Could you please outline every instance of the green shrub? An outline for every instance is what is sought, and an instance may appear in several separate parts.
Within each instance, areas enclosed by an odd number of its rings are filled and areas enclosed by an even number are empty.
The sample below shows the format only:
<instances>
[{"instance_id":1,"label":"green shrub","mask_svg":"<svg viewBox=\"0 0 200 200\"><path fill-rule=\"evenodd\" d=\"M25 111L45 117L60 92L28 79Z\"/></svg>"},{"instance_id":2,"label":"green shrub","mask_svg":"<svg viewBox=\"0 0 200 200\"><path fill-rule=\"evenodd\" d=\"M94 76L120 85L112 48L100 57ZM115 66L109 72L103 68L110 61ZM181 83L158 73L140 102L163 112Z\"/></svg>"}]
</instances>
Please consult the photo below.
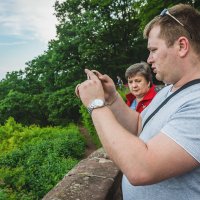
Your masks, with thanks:
<instances>
[{"instance_id":1,"label":"green shrub","mask_svg":"<svg viewBox=\"0 0 200 200\"><path fill-rule=\"evenodd\" d=\"M5 125L0 127L0 130L4 130L3 137L0 132L0 137L3 138L0 142L0 183L4 183L0 187L3 189L0 193L1 196L8 196L8 199L41 199L60 179L72 168L77 164L84 154L85 150L85 141L83 137L80 133L78 127L73 124L71 124L64 128L58 127L51 127L41 128L36 126L24 127L14 122L14 119L10 118Z\"/></svg>"},{"instance_id":2,"label":"green shrub","mask_svg":"<svg viewBox=\"0 0 200 200\"><path fill-rule=\"evenodd\" d=\"M8 198L7 194L5 192L5 190L4 192L1 188L0 191L0 200L7 200Z\"/></svg>"}]
</instances>

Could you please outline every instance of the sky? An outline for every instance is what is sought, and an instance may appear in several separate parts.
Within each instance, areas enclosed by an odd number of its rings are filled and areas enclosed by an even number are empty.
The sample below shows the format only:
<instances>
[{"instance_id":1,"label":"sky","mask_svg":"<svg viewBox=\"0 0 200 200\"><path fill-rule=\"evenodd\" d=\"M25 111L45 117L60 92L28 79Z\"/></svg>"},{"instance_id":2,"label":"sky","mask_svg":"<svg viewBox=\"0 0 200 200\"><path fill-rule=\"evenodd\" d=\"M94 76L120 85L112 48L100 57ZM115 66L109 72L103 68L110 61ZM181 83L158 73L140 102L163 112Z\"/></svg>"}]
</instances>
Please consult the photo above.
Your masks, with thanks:
<instances>
[{"instance_id":1,"label":"sky","mask_svg":"<svg viewBox=\"0 0 200 200\"><path fill-rule=\"evenodd\" d=\"M48 46L48 41L56 37L56 27L57 21L55 15L54 4L56 0L0 0L0 80L4 79L7 72L22 70L26 67L25 63L44 53Z\"/></svg>"}]
</instances>

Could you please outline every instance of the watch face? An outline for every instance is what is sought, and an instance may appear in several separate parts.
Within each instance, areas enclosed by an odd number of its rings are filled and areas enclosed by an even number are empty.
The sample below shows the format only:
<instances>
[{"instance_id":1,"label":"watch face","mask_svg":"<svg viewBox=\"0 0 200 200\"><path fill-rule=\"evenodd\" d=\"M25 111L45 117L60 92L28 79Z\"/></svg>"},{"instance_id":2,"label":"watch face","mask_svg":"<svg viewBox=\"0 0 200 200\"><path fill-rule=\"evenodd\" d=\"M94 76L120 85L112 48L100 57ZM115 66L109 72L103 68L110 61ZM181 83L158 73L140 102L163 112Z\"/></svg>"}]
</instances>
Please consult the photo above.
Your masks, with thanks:
<instances>
[{"instance_id":1,"label":"watch face","mask_svg":"<svg viewBox=\"0 0 200 200\"><path fill-rule=\"evenodd\" d=\"M104 105L104 101L100 99L95 99L93 103L94 103L95 106L103 106Z\"/></svg>"},{"instance_id":2,"label":"watch face","mask_svg":"<svg viewBox=\"0 0 200 200\"><path fill-rule=\"evenodd\" d=\"M101 99L96 99L94 100L93 100L91 104L87 107L87 109L90 115L91 115L91 114L93 110L94 109L98 108L103 107L105 106L105 102Z\"/></svg>"}]
</instances>

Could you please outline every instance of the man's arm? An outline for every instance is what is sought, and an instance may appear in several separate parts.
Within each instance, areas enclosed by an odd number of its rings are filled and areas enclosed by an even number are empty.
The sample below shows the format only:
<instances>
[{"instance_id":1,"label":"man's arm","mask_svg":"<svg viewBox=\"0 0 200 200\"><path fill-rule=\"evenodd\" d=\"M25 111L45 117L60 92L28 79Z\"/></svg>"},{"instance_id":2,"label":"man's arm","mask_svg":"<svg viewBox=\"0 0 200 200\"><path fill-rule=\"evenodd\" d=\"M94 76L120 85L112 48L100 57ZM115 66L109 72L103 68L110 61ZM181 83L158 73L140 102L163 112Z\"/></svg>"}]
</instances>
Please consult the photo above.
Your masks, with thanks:
<instances>
[{"instance_id":1,"label":"man's arm","mask_svg":"<svg viewBox=\"0 0 200 200\"><path fill-rule=\"evenodd\" d=\"M133 135L121 126L116 119L113 114L108 108L104 107L99 109L94 110L92 114L92 118L96 129L104 148L110 157L118 166L127 177L132 185L140 185L153 184L169 178L177 176L185 173L193 169L200 164L179 145L163 133L159 133L158 135L154 137L147 143L145 143L137 137Z\"/></svg>"},{"instance_id":2,"label":"man's arm","mask_svg":"<svg viewBox=\"0 0 200 200\"><path fill-rule=\"evenodd\" d=\"M110 157L119 167L133 185L139 185L152 184L176 176L183 174L199 166L198 162L178 144L161 132L146 143L133 134L138 128L138 116L136 112L129 112L122 102L122 99L118 98L116 102L112 105L110 110L107 106L92 110L92 119L103 146ZM95 99L105 99L105 88L103 88L100 80L90 71L86 71L91 79L84 82L79 86L79 93L82 101L86 107ZM126 122L123 118L127 119L127 125L131 128L131 122L134 128L131 132L129 128L125 128ZM117 113L116 109L120 110Z\"/></svg>"},{"instance_id":3,"label":"man's arm","mask_svg":"<svg viewBox=\"0 0 200 200\"><path fill-rule=\"evenodd\" d=\"M141 129L141 118L139 113L131 109L126 105L124 101L119 94L117 97L115 101L112 105L108 106L109 110L110 109L117 120L122 126L130 132L135 135L138 135Z\"/></svg>"},{"instance_id":4,"label":"man's arm","mask_svg":"<svg viewBox=\"0 0 200 200\"><path fill-rule=\"evenodd\" d=\"M134 111L127 106L124 101L121 97L116 91L115 85L112 79L107 75L103 75L99 72L95 70L92 70L101 82L102 85L104 90L104 97L106 101L107 102L112 104L109 106L108 106L113 113L119 123L125 128L133 134L137 136L140 131L141 127L141 120L140 115L138 112ZM87 75L90 77L90 76L94 77L90 70L86 70ZM117 94L117 98L116 99L116 94Z\"/></svg>"}]
</instances>

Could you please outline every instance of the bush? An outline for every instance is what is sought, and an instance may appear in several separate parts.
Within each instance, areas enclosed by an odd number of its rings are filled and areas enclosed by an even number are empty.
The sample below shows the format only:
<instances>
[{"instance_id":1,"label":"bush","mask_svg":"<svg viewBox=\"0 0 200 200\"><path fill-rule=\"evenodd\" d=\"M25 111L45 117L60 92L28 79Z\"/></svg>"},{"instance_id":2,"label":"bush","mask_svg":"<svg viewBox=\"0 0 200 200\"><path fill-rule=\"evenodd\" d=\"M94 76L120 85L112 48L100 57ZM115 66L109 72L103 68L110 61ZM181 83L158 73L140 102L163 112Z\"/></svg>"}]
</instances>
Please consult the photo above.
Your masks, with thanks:
<instances>
[{"instance_id":1,"label":"bush","mask_svg":"<svg viewBox=\"0 0 200 200\"><path fill-rule=\"evenodd\" d=\"M79 132L78 127L73 124L71 124L64 128L56 127L41 128L36 126L27 127L23 127L19 124L15 123L14 119L10 118L4 126L0 127L0 130L4 130L3 137L0 132L0 138L4 138L0 142L0 183L4 183L0 187L1 188L0 195L9 197L6 199L41 199L50 189L54 187L57 182L72 168L77 164L84 154L85 150L85 141L83 137Z\"/></svg>"}]
</instances>

